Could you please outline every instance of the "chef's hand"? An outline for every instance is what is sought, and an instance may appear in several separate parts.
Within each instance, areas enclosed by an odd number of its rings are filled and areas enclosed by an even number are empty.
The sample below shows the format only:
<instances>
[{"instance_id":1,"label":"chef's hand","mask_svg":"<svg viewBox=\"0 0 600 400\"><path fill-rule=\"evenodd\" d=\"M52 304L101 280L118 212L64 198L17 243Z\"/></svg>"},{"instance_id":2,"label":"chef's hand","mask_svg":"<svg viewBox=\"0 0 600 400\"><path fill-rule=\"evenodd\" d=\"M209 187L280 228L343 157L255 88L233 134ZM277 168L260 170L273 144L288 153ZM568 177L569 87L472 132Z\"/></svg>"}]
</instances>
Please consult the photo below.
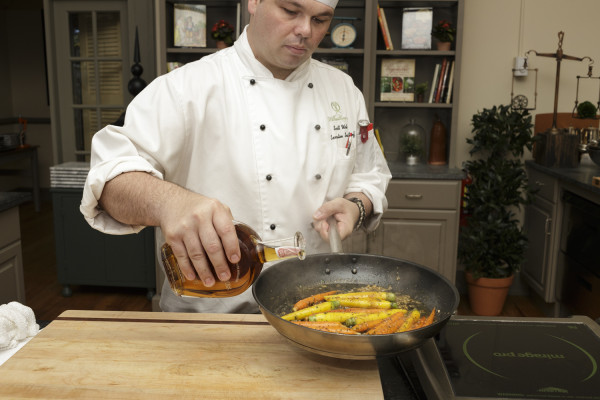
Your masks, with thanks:
<instances>
[{"instance_id":1,"label":"chef's hand","mask_svg":"<svg viewBox=\"0 0 600 400\"><path fill-rule=\"evenodd\" d=\"M313 215L313 227L320 235L323 240L329 241L329 232L330 228L327 220L331 215L335 219L341 240L343 240L351 234L359 218L359 210L357 205L348 199L354 197L360 198L363 202L367 216L371 214L372 205L369 199L362 193L351 193L342 198L337 198L323 204Z\"/></svg>"},{"instance_id":2,"label":"chef's hand","mask_svg":"<svg viewBox=\"0 0 600 400\"><path fill-rule=\"evenodd\" d=\"M184 190L171 198L165 206L165 211L161 218L161 227L167 243L171 246L173 253L177 259L181 271L187 279L196 279L196 274L206 286L213 286L216 278L223 281L229 280L231 276L227 260L234 264L239 262L241 256L238 239L233 222L233 217L229 208L217 200ZM215 276L208 262L209 258L214 267Z\"/></svg>"}]
</instances>

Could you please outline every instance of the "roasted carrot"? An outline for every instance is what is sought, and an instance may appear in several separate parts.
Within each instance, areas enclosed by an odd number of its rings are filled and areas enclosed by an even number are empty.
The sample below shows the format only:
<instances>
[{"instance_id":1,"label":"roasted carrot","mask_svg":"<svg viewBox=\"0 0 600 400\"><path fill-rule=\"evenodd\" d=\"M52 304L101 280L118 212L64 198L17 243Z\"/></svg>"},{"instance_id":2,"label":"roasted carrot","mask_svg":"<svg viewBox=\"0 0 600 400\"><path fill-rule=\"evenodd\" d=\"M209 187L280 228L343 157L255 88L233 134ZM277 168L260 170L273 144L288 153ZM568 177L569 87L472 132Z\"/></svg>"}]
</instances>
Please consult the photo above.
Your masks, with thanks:
<instances>
[{"instance_id":1,"label":"roasted carrot","mask_svg":"<svg viewBox=\"0 0 600 400\"><path fill-rule=\"evenodd\" d=\"M418 329L424 326L425 322L427 318L426 316L421 316L418 321L414 324L412 329Z\"/></svg>"},{"instance_id":2,"label":"roasted carrot","mask_svg":"<svg viewBox=\"0 0 600 400\"><path fill-rule=\"evenodd\" d=\"M408 311L401 309L391 309L389 310L381 310L377 313L370 313L366 314L358 315L345 321L345 325L350 326L362 324L362 323L375 320L382 320L390 316L395 313L401 312L405 314Z\"/></svg>"},{"instance_id":3,"label":"roasted carrot","mask_svg":"<svg viewBox=\"0 0 600 400\"><path fill-rule=\"evenodd\" d=\"M354 312L322 312L324 313L319 313L311 315L308 318L309 321L324 321L339 322L343 322L359 314Z\"/></svg>"},{"instance_id":4,"label":"roasted carrot","mask_svg":"<svg viewBox=\"0 0 600 400\"><path fill-rule=\"evenodd\" d=\"M396 297L394 293L386 292L350 292L348 293L336 294L324 296L326 300L345 298L366 298L382 300L391 301L395 301Z\"/></svg>"},{"instance_id":5,"label":"roasted carrot","mask_svg":"<svg viewBox=\"0 0 600 400\"><path fill-rule=\"evenodd\" d=\"M338 292L335 289L334 291L330 291L310 296L299 301L293 306L293 311L297 311L308 307L321 302L325 301L325 296L332 295Z\"/></svg>"},{"instance_id":6,"label":"roasted carrot","mask_svg":"<svg viewBox=\"0 0 600 400\"><path fill-rule=\"evenodd\" d=\"M425 320L423 325L421 326L427 326L432 324L434 320L436 314L436 310L435 307L434 307L429 315Z\"/></svg>"},{"instance_id":7,"label":"roasted carrot","mask_svg":"<svg viewBox=\"0 0 600 400\"><path fill-rule=\"evenodd\" d=\"M308 317L313 314L324 312L337 308L340 306L339 302L334 300L334 301L323 302L288 314L282 316L281 318L289 321L294 320L299 320L304 319Z\"/></svg>"},{"instance_id":8,"label":"roasted carrot","mask_svg":"<svg viewBox=\"0 0 600 400\"><path fill-rule=\"evenodd\" d=\"M373 308L388 309L393 308L397 308L397 304L389 301L381 300L377 300L365 298L340 298L336 300L340 303L340 306L347 307Z\"/></svg>"},{"instance_id":9,"label":"roasted carrot","mask_svg":"<svg viewBox=\"0 0 600 400\"><path fill-rule=\"evenodd\" d=\"M402 313L396 313L385 319L379 324L372 328L367 331L366 330L366 334L371 335L390 334L395 332L402 326L406 316Z\"/></svg>"},{"instance_id":10,"label":"roasted carrot","mask_svg":"<svg viewBox=\"0 0 600 400\"><path fill-rule=\"evenodd\" d=\"M378 313L382 311L382 309L376 308L369 308L349 307L342 307L337 309L329 311L330 312L351 312L363 314L374 313Z\"/></svg>"},{"instance_id":11,"label":"roasted carrot","mask_svg":"<svg viewBox=\"0 0 600 400\"><path fill-rule=\"evenodd\" d=\"M359 333L350 329L338 322L326 322L304 321L292 321L293 323L313 329L324 331L332 333L350 334L355 335Z\"/></svg>"},{"instance_id":12,"label":"roasted carrot","mask_svg":"<svg viewBox=\"0 0 600 400\"><path fill-rule=\"evenodd\" d=\"M351 328L353 330L359 332L365 332L371 329L372 329L383 321L385 319L378 319L374 320L366 321L365 322L355 325Z\"/></svg>"},{"instance_id":13,"label":"roasted carrot","mask_svg":"<svg viewBox=\"0 0 600 400\"><path fill-rule=\"evenodd\" d=\"M413 329L413 325L418 321L420 317L420 312L416 309L411 311L406 319L402 324L397 330L397 332L404 332Z\"/></svg>"}]
</instances>

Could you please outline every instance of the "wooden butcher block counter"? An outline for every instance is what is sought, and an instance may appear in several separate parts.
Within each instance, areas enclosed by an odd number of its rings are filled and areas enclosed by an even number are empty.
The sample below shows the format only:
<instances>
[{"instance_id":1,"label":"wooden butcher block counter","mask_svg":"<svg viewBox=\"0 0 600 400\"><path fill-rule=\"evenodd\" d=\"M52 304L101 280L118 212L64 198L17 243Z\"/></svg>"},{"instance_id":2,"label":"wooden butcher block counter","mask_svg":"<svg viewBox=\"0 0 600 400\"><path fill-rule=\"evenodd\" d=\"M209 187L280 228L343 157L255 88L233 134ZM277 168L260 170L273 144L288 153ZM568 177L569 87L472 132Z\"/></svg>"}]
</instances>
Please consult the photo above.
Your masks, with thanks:
<instances>
[{"instance_id":1,"label":"wooden butcher block counter","mask_svg":"<svg viewBox=\"0 0 600 400\"><path fill-rule=\"evenodd\" d=\"M382 399L383 395L376 361L340 360L310 353L291 344L266 322L262 315L159 313L86 311L66 311L51 323L0 367L0 399L245 399Z\"/></svg>"}]
</instances>

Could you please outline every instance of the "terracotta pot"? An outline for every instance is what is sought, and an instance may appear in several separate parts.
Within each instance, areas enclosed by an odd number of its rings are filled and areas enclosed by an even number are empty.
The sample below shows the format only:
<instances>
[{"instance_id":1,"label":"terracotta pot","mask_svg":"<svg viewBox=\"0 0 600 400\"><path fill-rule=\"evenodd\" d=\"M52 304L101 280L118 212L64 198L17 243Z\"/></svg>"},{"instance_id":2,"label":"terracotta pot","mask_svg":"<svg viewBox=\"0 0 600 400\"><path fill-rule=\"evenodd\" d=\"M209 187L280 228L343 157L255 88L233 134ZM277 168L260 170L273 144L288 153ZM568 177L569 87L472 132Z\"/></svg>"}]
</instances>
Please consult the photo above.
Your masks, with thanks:
<instances>
[{"instance_id":1,"label":"terracotta pot","mask_svg":"<svg viewBox=\"0 0 600 400\"><path fill-rule=\"evenodd\" d=\"M444 51L449 51L451 48L451 42L439 42L438 40L437 45L437 50Z\"/></svg>"},{"instance_id":2,"label":"terracotta pot","mask_svg":"<svg viewBox=\"0 0 600 400\"><path fill-rule=\"evenodd\" d=\"M474 279L471 273L467 272L465 274L468 287L468 293L471 310L477 315L486 316L497 316L501 314L509 289L512 284L514 279L514 274L507 278L483 278Z\"/></svg>"},{"instance_id":3,"label":"terracotta pot","mask_svg":"<svg viewBox=\"0 0 600 400\"><path fill-rule=\"evenodd\" d=\"M226 43L224 41L220 40L216 42L216 45L217 49L223 49L228 47Z\"/></svg>"}]
</instances>

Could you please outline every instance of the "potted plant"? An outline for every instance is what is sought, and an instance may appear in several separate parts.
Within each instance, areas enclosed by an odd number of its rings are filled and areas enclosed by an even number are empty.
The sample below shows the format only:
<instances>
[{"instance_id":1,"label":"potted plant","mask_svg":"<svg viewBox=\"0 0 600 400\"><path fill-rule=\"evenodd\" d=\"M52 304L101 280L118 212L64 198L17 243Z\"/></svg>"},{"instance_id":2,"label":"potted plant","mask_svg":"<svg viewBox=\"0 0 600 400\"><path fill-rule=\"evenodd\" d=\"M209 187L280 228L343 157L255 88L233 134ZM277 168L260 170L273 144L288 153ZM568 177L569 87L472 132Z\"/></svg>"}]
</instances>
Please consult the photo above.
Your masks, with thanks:
<instances>
[{"instance_id":1,"label":"potted plant","mask_svg":"<svg viewBox=\"0 0 600 400\"><path fill-rule=\"evenodd\" d=\"M437 46L438 50L450 50L451 43L454 41L456 33L456 29L452 27L451 23L446 20L440 20L438 24L434 26L431 33L433 37L437 39Z\"/></svg>"},{"instance_id":2,"label":"potted plant","mask_svg":"<svg viewBox=\"0 0 600 400\"><path fill-rule=\"evenodd\" d=\"M416 101L418 102L422 102L424 101L425 91L426 93L428 87L428 83L427 82L423 82L416 85L414 90L416 97Z\"/></svg>"},{"instance_id":3,"label":"potted plant","mask_svg":"<svg viewBox=\"0 0 600 400\"><path fill-rule=\"evenodd\" d=\"M465 269L472 309L477 315L500 315L509 288L524 259L528 240L515 213L520 207L532 201L534 192L529 185L522 157L525 149L531 150L534 142L532 134L532 118L526 109L513 109L509 106L500 105L481 111L473 115L472 122L474 136L466 140L472 147L469 153L478 157L467 161L463 164L472 182L467 186L465 197L468 217L459 234L458 258ZM477 299L477 284L494 287L493 292L500 294L497 304L487 311ZM487 300L493 299L491 294L485 294Z\"/></svg>"},{"instance_id":4,"label":"potted plant","mask_svg":"<svg viewBox=\"0 0 600 400\"><path fill-rule=\"evenodd\" d=\"M598 109L597 108L592 102L588 101L585 101L576 106L577 112L577 117L583 119L592 119L596 117L596 114Z\"/></svg>"},{"instance_id":5,"label":"potted plant","mask_svg":"<svg viewBox=\"0 0 600 400\"><path fill-rule=\"evenodd\" d=\"M233 26L224 20L221 20L213 25L211 32L212 37L217 41L216 45L219 49L231 46L233 43L233 34L234 30Z\"/></svg>"}]
</instances>

